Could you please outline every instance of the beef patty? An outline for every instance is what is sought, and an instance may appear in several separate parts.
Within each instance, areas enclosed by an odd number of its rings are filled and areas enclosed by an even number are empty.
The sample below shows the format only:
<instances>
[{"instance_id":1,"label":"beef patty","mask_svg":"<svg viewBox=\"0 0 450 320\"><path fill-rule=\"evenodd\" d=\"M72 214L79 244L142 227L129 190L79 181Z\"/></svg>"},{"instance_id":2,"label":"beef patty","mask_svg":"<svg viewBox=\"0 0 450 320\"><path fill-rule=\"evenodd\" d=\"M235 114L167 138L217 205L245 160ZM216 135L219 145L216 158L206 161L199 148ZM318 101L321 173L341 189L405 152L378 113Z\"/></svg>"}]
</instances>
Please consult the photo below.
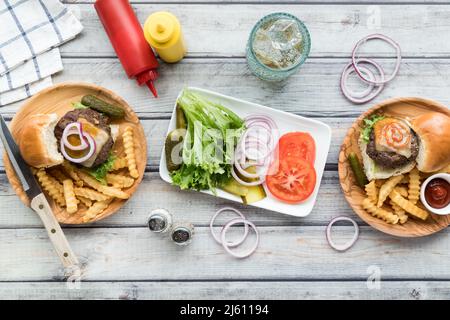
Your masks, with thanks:
<instances>
[{"instance_id":1,"label":"beef patty","mask_svg":"<svg viewBox=\"0 0 450 320\"><path fill-rule=\"evenodd\" d=\"M109 138L105 144L100 151L92 166L96 166L104 162L108 159L109 153L113 145L113 140L111 136L111 130L109 124L109 118L92 109L77 109L67 113L60 119L55 127L54 132L55 136L58 141L58 148L60 148L60 141L62 137L65 128L69 123L77 122L80 117L86 120L97 127L103 130L108 134Z\"/></svg>"},{"instance_id":2,"label":"beef patty","mask_svg":"<svg viewBox=\"0 0 450 320\"><path fill-rule=\"evenodd\" d=\"M419 151L419 142L416 134L412 131L411 140L411 156L408 158L402 155L398 154L394 152L385 152L377 151L375 145L375 135L373 130L371 131L369 143L367 145L366 153L375 163L381 166L389 168L398 168L403 166L416 159Z\"/></svg>"}]
</instances>

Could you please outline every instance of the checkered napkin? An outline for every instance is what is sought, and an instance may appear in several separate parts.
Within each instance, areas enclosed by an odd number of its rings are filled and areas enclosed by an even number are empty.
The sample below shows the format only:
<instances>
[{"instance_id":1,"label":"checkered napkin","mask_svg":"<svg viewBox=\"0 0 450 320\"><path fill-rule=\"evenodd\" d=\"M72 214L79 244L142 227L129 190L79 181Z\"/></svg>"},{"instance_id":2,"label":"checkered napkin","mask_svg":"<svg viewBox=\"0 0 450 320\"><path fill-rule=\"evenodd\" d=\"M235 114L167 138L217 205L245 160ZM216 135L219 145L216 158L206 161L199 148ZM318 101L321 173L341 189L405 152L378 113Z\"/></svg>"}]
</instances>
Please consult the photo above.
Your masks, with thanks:
<instances>
[{"instance_id":1,"label":"checkered napkin","mask_svg":"<svg viewBox=\"0 0 450 320\"><path fill-rule=\"evenodd\" d=\"M57 0L0 0L0 106L26 98L41 89L51 85L51 75L63 69L58 46L74 38L82 29L82 25L74 15L62 4Z\"/></svg>"}]
</instances>

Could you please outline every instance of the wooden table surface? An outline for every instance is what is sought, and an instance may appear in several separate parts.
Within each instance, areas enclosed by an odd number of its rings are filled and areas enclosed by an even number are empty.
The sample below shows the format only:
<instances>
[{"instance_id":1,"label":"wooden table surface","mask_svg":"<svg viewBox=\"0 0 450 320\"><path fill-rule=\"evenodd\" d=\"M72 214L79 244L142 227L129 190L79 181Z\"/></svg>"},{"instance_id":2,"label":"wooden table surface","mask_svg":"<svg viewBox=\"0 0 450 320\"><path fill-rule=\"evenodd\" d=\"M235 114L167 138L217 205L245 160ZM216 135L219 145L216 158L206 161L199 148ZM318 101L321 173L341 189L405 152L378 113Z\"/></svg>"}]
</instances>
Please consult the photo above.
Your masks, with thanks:
<instances>
[{"instance_id":1,"label":"wooden table surface","mask_svg":"<svg viewBox=\"0 0 450 320\"><path fill-rule=\"evenodd\" d=\"M347 129L358 115L375 103L391 97L412 96L429 97L450 106L450 4L443 0L379 0L374 4L368 0L295 1L247 0L172 1L134 0L133 5L141 22L153 11L170 10L180 19L189 49L188 57L174 66L162 63L156 84L160 97L154 100L148 90L127 79L99 22L91 0L66 1L80 18L85 28L81 36L61 48L65 70L54 77L54 81L86 81L107 87L125 98L141 118L148 140L148 162L144 180L134 197L115 216L91 225L64 228L66 235L83 264L84 277L77 289L66 285L62 268L38 217L20 202L6 179L2 161L0 168L0 298L70 298L141 299L200 298L299 299L330 298L353 299L357 298L414 299L450 298L450 229L429 237L417 239L400 239L380 233L358 219L346 202L340 190L337 169L338 150ZM257 252L247 260L236 260L229 256L213 240L207 227L214 210L233 203L194 192L182 192L161 180L158 173L159 158L171 111L178 92L186 85L201 87L322 121L330 125L333 131L332 143L316 206L307 218L297 218L235 204L260 230L261 242ZM276 11L290 12L305 22L313 37L311 54L305 65L283 85L272 85L258 80L248 70L244 56L246 40L252 27L261 16ZM352 47L361 37L377 32L389 35L401 45L404 58L398 75L372 103L354 106L342 97L339 87L340 72L348 61ZM148 212L159 207L166 208L178 218L195 223L196 233L191 246L178 248L167 239L150 233L145 225ZM345 214L359 221L361 235L355 246L345 253L334 252L326 243L325 227L332 217ZM341 226L336 229L336 238L342 241L349 238L352 231L351 227ZM21 102L0 109L11 120ZM394 62L381 49L374 48L374 53L388 65ZM368 285L367 279L381 278L379 285Z\"/></svg>"}]
</instances>

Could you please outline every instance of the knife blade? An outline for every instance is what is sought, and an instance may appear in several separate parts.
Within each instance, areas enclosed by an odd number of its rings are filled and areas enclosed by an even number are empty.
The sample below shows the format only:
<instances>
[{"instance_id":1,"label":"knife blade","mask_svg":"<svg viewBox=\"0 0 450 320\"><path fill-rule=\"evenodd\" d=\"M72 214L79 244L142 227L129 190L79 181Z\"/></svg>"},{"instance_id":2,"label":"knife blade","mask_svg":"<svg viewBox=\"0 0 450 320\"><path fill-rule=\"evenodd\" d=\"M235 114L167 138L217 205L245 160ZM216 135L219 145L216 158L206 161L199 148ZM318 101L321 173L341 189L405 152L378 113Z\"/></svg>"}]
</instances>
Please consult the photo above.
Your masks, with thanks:
<instances>
[{"instance_id":1,"label":"knife blade","mask_svg":"<svg viewBox=\"0 0 450 320\"><path fill-rule=\"evenodd\" d=\"M30 201L30 206L40 217L46 229L50 239L63 265L73 273L79 271L78 260L71 248L47 200L33 174L30 168L24 160L16 143L2 115L0 115L0 138L3 143L6 153L21 184Z\"/></svg>"}]
</instances>

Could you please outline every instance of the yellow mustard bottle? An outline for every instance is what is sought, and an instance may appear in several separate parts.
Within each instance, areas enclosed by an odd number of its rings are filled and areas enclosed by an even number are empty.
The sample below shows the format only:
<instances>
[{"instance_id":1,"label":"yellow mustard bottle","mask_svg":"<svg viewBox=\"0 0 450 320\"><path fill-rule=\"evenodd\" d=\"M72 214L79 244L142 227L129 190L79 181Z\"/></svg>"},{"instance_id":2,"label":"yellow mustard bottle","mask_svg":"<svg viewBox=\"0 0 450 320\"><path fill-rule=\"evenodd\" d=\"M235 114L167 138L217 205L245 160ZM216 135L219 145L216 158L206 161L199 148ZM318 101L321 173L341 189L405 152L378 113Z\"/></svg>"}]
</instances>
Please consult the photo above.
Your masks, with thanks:
<instances>
[{"instance_id":1,"label":"yellow mustard bottle","mask_svg":"<svg viewBox=\"0 0 450 320\"><path fill-rule=\"evenodd\" d=\"M161 11L160 12L156 12L150 15L145 22L144 27L144 35L151 47L153 47L161 59L169 63L174 63L180 61L185 55L187 50L186 49L185 43L181 29L181 26L177 18L169 12Z\"/></svg>"}]
</instances>

